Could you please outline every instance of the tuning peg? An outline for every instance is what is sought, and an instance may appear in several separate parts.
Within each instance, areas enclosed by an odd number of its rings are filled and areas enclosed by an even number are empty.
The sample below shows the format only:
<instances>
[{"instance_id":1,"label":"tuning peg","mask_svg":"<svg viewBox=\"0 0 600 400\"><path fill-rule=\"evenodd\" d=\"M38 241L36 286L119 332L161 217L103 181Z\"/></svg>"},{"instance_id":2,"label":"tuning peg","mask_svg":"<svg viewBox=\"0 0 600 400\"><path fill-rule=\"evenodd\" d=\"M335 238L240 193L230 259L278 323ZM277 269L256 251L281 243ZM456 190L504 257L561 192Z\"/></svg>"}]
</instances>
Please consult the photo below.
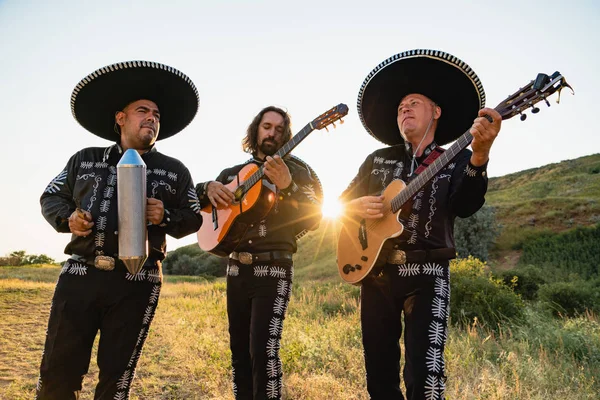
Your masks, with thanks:
<instances>
[{"instance_id":1,"label":"tuning peg","mask_svg":"<svg viewBox=\"0 0 600 400\"><path fill-rule=\"evenodd\" d=\"M334 122L332 122L333 129L334 128L336 128L336 126Z\"/></svg>"},{"instance_id":2,"label":"tuning peg","mask_svg":"<svg viewBox=\"0 0 600 400\"><path fill-rule=\"evenodd\" d=\"M326 131L329 132L328 127L329 126L325 126Z\"/></svg>"},{"instance_id":3,"label":"tuning peg","mask_svg":"<svg viewBox=\"0 0 600 400\"><path fill-rule=\"evenodd\" d=\"M340 120L340 124L343 124L344 122L344 120L340 118L339 122Z\"/></svg>"},{"instance_id":4,"label":"tuning peg","mask_svg":"<svg viewBox=\"0 0 600 400\"><path fill-rule=\"evenodd\" d=\"M521 121L525 121L527 117L527 115L522 113L519 109L520 119Z\"/></svg>"},{"instance_id":5,"label":"tuning peg","mask_svg":"<svg viewBox=\"0 0 600 400\"><path fill-rule=\"evenodd\" d=\"M537 114L540 110L539 108L534 105L534 104L530 102L530 106L532 107L531 111L533 114Z\"/></svg>"}]
</instances>

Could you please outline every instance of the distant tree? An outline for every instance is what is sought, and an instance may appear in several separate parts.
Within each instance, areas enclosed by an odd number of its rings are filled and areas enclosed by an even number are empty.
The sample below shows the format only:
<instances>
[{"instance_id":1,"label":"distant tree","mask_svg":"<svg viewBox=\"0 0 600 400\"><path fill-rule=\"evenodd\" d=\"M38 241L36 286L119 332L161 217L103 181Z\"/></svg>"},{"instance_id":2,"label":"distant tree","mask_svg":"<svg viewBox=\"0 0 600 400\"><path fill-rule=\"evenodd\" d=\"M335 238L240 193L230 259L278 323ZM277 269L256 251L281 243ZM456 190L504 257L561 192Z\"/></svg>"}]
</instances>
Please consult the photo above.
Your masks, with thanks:
<instances>
[{"instance_id":1,"label":"distant tree","mask_svg":"<svg viewBox=\"0 0 600 400\"><path fill-rule=\"evenodd\" d=\"M55 260L52 258L44 254L39 254L41 255L28 255L24 258L23 265L30 264L54 264Z\"/></svg>"},{"instance_id":2,"label":"distant tree","mask_svg":"<svg viewBox=\"0 0 600 400\"><path fill-rule=\"evenodd\" d=\"M14 265L22 265L26 257L26 251L22 250L18 250L20 251L14 251L10 253L9 257L18 260L16 264Z\"/></svg>"},{"instance_id":3,"label":"distant tree","mask_svg":"<svg viewBox=\"0 0 600 400\"><path fill-rule=\"evenodd\" d=\"M500 233L500 227L495 218L495 210L493 206L484 205L480 210L470 217L463 219L458 217L455 221L455 239L457 252L459 257L464 258L471 256L484 261L488 260L489 250Z\"/></svg>"},{"instance_id":4,"label":"distant tree","mask_svg":"<svg viewBox=\"0 0 600 400\"><path fill-rule=\"evenodd\" d=\"M3 257L7 262L1 264L15 266L37 264L55 264L55 260L52 258L44 254L37 255L33 254L26 254L26 251L22 250L11 252L8 257Z\"/></svg>"}]
</instances>

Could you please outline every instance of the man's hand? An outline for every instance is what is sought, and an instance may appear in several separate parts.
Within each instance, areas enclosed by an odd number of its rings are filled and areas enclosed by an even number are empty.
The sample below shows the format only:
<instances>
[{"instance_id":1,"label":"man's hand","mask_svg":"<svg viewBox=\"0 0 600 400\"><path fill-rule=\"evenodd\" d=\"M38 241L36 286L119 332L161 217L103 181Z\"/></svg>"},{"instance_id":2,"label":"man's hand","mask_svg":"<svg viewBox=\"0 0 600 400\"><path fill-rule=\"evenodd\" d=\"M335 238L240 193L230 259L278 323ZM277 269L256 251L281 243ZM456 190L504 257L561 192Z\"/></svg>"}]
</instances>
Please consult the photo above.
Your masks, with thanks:
<instances>
[{"instance_id":1,"label":"man's hand","mask_svg":"<svg viewBox=\"0 0 600 400\"><path fill-rule=\"evenodd\" d=\"M77 236L84 237L88 236L92 232L91 228L95 225L92 221L92 215L87 211L82 210L78 208L69 216L68 221L70 230L73 234Z\"/></svg>"},{"instance_id":2,"label":"man's hand","mask_svg":"<svg viewBox=\"0 0 600 400\"><path fill-rule=\"evenodd\" d=\"M287 166L283 160L277 155L274 157L267 156L264 165L263 170L265 174L280 190L288 188L291 184L292 180L291 174Z\"/></svg>"},{"instance_id":3,"label":"man's hand","mask_svg":"<svg viewBox=\"0 0 600 400\"><path fill-rule=\"evenodd\" d=\"M471 164L475 166L482 166L488 161L490 149L500 130L501 126L502 118L496 110L489 108L484 108L479 111L478 115L469 131L472 134L473 138L471 145L473 152L471 159ZM483 115L487 115L493 119L492 123Z\"/></svg>"},{"instance_id":4,"label":"man's hand","mask_svg":"<svg viewBox=\"0 0 600 400\"><path fill-rule=\"evenodd\" d=\"M220 182L216 181L211 181L207 186L206 190L206 194L214 207L218 207L220 205L225 206L229 206L234 201L235 197L234 193L230 191L227 187Z\"/></svg>"},{"instance_id":5,"label":"man's hand","mask_svg":"<svg viewBox=\"0 0 600 400\"><path fill-rule=\"evenodd\" d=\"M164 216L164 205L162 201L154 198L147 198L147 202L146 219L151 223L155 225L159 225L162 221Z\"/></svg>"},{"instance_id":6,"label":"man's hand","mask_svg":"<svg viewBox=\"0 0 600 400\"><path fill-rule=\"evenodd\" d=\"M365 219L377 219L383 217L383 211L384 203L383 205L384 195L379 196L364 196L353 200L347 203L345 207L345 214L348 216L355 215Z\"/></svg>"}]
</instances>

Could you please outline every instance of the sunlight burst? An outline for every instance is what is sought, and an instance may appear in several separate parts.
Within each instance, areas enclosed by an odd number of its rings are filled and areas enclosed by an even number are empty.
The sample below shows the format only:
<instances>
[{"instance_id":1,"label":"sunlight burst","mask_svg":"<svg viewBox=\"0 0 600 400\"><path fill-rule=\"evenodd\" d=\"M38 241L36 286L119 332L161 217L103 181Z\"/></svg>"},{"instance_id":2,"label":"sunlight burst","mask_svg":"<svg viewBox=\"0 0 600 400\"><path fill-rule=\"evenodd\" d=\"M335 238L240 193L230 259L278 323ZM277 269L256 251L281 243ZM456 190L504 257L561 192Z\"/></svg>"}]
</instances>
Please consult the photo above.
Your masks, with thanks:
<instances>
[{"instance_id":1,"label":"sunlight burst","mask_svg":"<svg viewBox=\"0 0 600 400\"><path fill-rule=\"evenodd\" d=\"M338 218L342 211L342 206L339 201L335 198L331 199L332 198L325 198L323 204L322 209L323 217L327 218L334 219Z\"/></svg>"}]
</instances>

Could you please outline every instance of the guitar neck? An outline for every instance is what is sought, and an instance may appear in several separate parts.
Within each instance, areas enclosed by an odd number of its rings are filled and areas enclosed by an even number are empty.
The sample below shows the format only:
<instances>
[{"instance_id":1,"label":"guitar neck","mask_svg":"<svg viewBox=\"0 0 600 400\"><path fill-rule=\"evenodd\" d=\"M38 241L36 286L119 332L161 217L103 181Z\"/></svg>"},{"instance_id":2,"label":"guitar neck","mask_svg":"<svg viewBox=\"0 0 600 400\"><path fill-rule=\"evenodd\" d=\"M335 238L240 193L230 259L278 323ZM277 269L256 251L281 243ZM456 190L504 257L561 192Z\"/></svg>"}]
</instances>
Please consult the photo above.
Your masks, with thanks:
<instances>
[{"instance_id":1,"label":"guitar neck","mask_svg":"<svg viewBox=\"0 0 600 400\"><path fill-rule=\"evenodd\" d=\"M391 200L391 208L393 213L398 212L406 202L410 199L431 179L454 158L457 154L468 146L473 139L473 137L468 130L456 140L454 144L445 151L419 175L412 181L396 196Z\"/></svg>"},{"instance_id":2,"label":"guitar neck","mask_svg":"<svg viewBox=\"0 0 600 400\"><path fill-rule=\"evenodd\" d=\"M295 135L274 154L282 158L288 154L302 141L311 133L314 129L312 122L304 127L300 132ZM263 166L261 165L258 170L247 179L243 184L243 189L244 193L248 190L254 185L258 182L263 179L264 175Z\"/></svg>"}]
</instances>

